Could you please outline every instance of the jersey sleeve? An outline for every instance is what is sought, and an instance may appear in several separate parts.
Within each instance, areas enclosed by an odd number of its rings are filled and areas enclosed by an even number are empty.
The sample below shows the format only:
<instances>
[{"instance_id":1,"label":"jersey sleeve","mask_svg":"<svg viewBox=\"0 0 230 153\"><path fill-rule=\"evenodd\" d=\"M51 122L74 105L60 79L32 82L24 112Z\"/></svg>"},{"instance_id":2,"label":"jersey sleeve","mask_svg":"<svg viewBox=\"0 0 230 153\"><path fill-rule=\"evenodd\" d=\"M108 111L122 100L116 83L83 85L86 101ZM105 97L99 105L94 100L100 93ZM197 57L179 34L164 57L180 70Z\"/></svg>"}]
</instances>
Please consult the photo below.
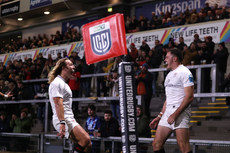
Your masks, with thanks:
<instances>
[{"instance_id":1,"label":"jersey sleeve","mask_svg":"<svg viewBox=\"0 0 230 153\"><path fill-rule=\"evenodd\" d=\"M182 79L183 85L185 87L193 86L194 84L194 79L192 73L189 71L187 71L187 72L183 74L183 79L182 77L183 81Z\"/></svg>"},{"instance_id":2,"label":"jersey sleeve","mask_svg":"<svg viewBox=\"0 0 230 153\"><path fill-rule=\"evenodd\" d=\"M52 98L57 97L63 98L63 96L60 86L55 84L51 84L50 87L50 95L48 96L54 97Z\"/></svg>"}]
</instances>

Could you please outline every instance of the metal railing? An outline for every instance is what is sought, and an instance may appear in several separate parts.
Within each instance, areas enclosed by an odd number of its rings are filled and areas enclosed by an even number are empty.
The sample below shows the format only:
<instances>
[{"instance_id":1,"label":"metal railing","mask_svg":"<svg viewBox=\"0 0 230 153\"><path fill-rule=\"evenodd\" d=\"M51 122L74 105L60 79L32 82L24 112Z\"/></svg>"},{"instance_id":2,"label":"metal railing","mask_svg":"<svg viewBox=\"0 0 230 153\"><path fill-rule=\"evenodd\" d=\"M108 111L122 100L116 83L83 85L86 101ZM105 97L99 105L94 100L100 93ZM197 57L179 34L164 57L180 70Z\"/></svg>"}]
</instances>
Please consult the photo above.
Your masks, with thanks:
<instances>
[{"instance_id":1,"label":"metal railing","mask_svg":"<svg viewBox=\"0 0 230 153\"><path fill-rule=\"evenodd\" d=\"M210 68L211 70L211 75L210 73L212 80L211 93L216 93L216 64L206 64L202 65L194 65L186 66L190 69L196 69L196 76L193 77L196 77L197 83L196 92L197 90L196 94L200 94L201 93L201 89L202 75L202 69L206 68ZM158 72L167 71L167 69L165 68L158 68L156 69L149 69L149 72ZM212 99L213 103L215 101L215 97L213 97ZM217 96L219 95L218 93ZM199 98L198 99L199 101Z\"/></svg>"},{"instance_id":2,"label":"metal railing","mask_svg":"<svg viewBox=\"0 0 230 153\"><path fill-rule=\"evenodd\" d=\"M0 101L0 105L3 104L13 104L30 103L45 103L45 109L44 122L45 120L44 125L44 132L47 133L48 131L48 120L49 104L49 99L42 99L40 100L28 100L12 101ZM92 103L96 103L96 101L106 101L115 100L119 100L119 97L97 97L96 99L92 99L89 97L87 98L72 98L73 102L77 102ZM136 96L137 102L137 104L141 104L141 96Z\"/></svg>"},{"instance_id":3,"label":"metal railing","mask_svg":"<svg viewBox=\"0 0 230 153\"><path fill-rule=\"evenodd\" d=\"M72 149L72 146L70 141L66 139L61 139L57 136L54 134L36 134L16 133L0 133L1 138L2 137L14 137L12 138L19 137L31 138L34 137L37 141L37 147L33 150L39 153L46 153L44 149L46 145L49 145L48 141L53 140L56 142L56 145L62 146L64 151L65 150L69 150L69 153ZM204 149L208 153L207 150L212 150L212 153L230 153L230 141L226 141L208 140L202 140L190 139L190 144L192 148L193 153L199 153L199 149ZM109 137L105 138L97 137L91 137L91 140L104 142L105 141L110 141L112 144L112 152L114 153L114 149L119 149L114 147L116 142L121 142L121 137ZM168 153L173 151L171 150L178 148L177 144L177 140L171 138L166 141L165 148ZM155 138L139 138L139 144L147 144L148 146L148 152L152 152L152 148L151 144L154 139ZM170 146L170 150L166 149Z\"/></svg>"},{"instance_id":4,"label":"metal railing","mask_svg":"<svg viewBox=\"0 0 230 153\"><path fill-rule=\"evenodd\" d=\"M225 97L230 96L230 93L217 93L215 92L216 86L216 64L208 64L206 65L198 65L188 66L189 69L197 69L197 91L194 95L194 97L198 99L198 100L203 97L212 97L212 101L214 102L215 101L215 97ZM212 92L210 93L201 93L201 72L202 68L211 68L212 88L211 86ZM0 101L0 105L3 104L10 104L29 103L45 103L45 114L44 121L45 119L44 131L47 132L48 130L48 113L49 99L43 99L41 100L31 100L11 101ZM84 103L88 102L105 101L115 100L119 100L119 97L98 97L94 100L93 100L89 97L87 98L73 98L73 102L84 102ZM108 75L108 73L101 73L99 74L94 74L84 75L80 76L83 78L88 77L95 77ZM167 71L167 69L165 68L159 68L157 69L149 69L150 72L160 72ZM44 79L39 79L37 80L27 80L23 82L38 82L46 80ZM141 104L141 96L136 96L137 98L137 103L140 104Z\"/></svg>"},{"instance_id":5,"label":"metal railing","mask_svg":"<svg viewBox=\"0 0 230 153\"><path fill-rule=\"evenodd\" d=\"M196 77L197 83L196 91L197 94L201 93L201 89L202 75L202 69L206 68L210 68L211 70L211 75L210 73L212 80L211 93L215 93L216 91L216 64L206 64L202 65L194 65L186 66L190 69L196 69L196 76L193 77ZM108 73L100 73L96 74L91 74L81 75L81 78L94 77L105 76L110 74ZM48 79L36 79L32 80L25 80L22 82L27 83L43 82L48 81ZM155 69L149 69L149 72L163 72L168 70L165 68L157 68ZM215 97L213 97L212 99L213 103L215 101ZM199 98L198 99L199 101Z\"/></svg>"}]
</instances>

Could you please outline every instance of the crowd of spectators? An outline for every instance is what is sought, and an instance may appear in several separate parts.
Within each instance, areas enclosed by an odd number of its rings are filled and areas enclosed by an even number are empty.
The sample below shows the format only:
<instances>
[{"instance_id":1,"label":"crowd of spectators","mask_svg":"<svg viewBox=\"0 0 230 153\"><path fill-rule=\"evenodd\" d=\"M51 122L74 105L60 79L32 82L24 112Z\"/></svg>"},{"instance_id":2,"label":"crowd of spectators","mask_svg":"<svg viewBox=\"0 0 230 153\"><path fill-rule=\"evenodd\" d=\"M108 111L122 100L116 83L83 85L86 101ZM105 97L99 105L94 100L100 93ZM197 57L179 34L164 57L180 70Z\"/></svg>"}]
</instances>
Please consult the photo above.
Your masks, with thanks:
<instances>
[{"instance_id":1,"label":"crowd of spectators","mask_svg":"<svg viewBox=\"0 0 230 153\"><path fill-rule=\"evenodd\" d=\"M67 33L66 31L63 35L58 29L55 34L51 34L49 38L46 34L35 36L30 37L30 35L26 40L26 38L22 40L22 39L15 40L11 39L10 43L3 43L3 41L0 45L0 54L10 53L13 52L20 51L24 51L30 49L38 48L43 47L56 45L79 41L82 39L81 35L76 29L72 28L68 28Z\"/></svg>"},{"instance_id":2,"label":"crowd of spectators","mask_svg":"<svg viewBox=\"0 0 230 153\"><path fill-rule=\"evenodd\" d=\"M188 7L185 12L182 12L178 15L172 15L174 7L172 7L170 13L168 10L166 13L162 12L157 17L155 12L152 12L152 16L150 20L142 15L137 20L135 15L131 17L127 16L125 22L126 31L127 33L131 32L135 32L149 30L176 26L211 21L222 19L229 19L229 12L225 6L219 8L218 4L211 8L207 2L205 8L203 8L197 13L196 9L189 11ZM67 32L63 33L57 30L55 34L50 35L50 37L45 34L36 36L30 36L26 39L11 40L11 43L0 43L0 54L11 53L11 52L22 51L30 49L42 47L55 45L82 40L82 37L80 32L73 28L68 28Z\"/></svg>"},{"instance_id":3,"label":"crowd of spectators","mask_svg":"<svg viewBox=\"0 0 230 153\"><path fill-rule=\"evenodd\" d=\"M128 32L133 32L149 30L162 28L178 26L188 24L192 24L204 22L217 20L224 19L228 19L229 17L229 13L225 6L219 7L217 3L215 6L211 8L207 2L205 6L205 7L201 9L198 13L195 8L194 10L189 11L188 7L185 12L182 12L178 15L171 15L173 14L173 10L174 8L172 6L171 10L166 12L167 13L161 12L159 16L156 16L156 12L152 12L152 16L151 19L149 19L142 15L140 15L139 19L136 19L136 16L129 17L128 15L126 18L125 25L127 33Z\"/></svg>"},{"instance_id":4,"label":"crowd of spectators","mask_svg":"<svg viewBox=\"0 0 230 153\"><path fill-rule=\"evenodd\" d=\"M159 74L157 72L151 73L147 69L164 67L164 63L163 60L168 50L174 48L178 48L182 53L184 58L182 62L185 66L197 64L205 64L216 63L218 71L218 91L224 91L225 83L224 76L226 72L228 55L229 54L224 42L218 43L218 49L215 49L215 44L210 36L205 37L203 42L200 38L198 34L194 34L194 39L188 47L184 42L183 37L180 37L179 42L175 42L172 38L167 45L162 45L159 40L155 40L154 48L150 48L148 44L144 39L139 49L134 43L130 44L127 55L113 58L90 65L86 64L85 58L80 59L77 53L73 52L69 58L76 66L76 71L74 74L72 79L68 82L73 92L73 98L79 97L102 96L118 96L118 82L117 75L118 66L121 61L134 62L135 79L137 87L137 94L143 96L144 102L142 113L147 117L150 117L149 112L151 96L156 96L157 82ZM8 61L6 66L2 63L0 63L0 94L0 101L7 100L14 100L12 101L35 99L48 99L48 84L45 82L33 83L35 84L24 83L23 80L29 80L45 78L55 65L57 60L67 56L66 52L58 53L56 60L49 54L47 59L40 53L34 61L31 59ZM10 118L12 124L23 115L32 117L26 119L32 119L37 118L43 122L44 116L44 104L37 104L36 107L29 104L13 104L11 105L0 105L0 111L3 110L2 117L7 114L3 112L7 112L8 116L13 115ZM64 40L68 40L77 41L71 38L76 31L73 29L69 29L67 33L64 37L58 31L51 40L46 39L46 36L24 40L24 42L32 42L30 43L22 43L22 48L39 47L38 44L51 45L60 43ZM97 86L96 93L92 93L95 89L90 88L93 80L92 77L82 78L80 76L85 74L100 73L106 73L109 72L109 75L105 77L97 77L96 81ZM203 70L202 92L210 92L210 69ZM119 120L119 110L118 103L113 100L111 107L112 112L106 112L112 117ZM29 126L26 132L30 132L32 124ZM74 106L73 110L77 113L77 106ZM103 121L101 126L106 125L107 121ZM195 71L192 72L195 78L196 76ZM94 111L95 111L94 107L88 107ZM5 128L4 126L0 126L1 130ZM95 114L91 114L93 118ZM12 126L12 129L16 128Z\"/></svg>"}]
</instances>

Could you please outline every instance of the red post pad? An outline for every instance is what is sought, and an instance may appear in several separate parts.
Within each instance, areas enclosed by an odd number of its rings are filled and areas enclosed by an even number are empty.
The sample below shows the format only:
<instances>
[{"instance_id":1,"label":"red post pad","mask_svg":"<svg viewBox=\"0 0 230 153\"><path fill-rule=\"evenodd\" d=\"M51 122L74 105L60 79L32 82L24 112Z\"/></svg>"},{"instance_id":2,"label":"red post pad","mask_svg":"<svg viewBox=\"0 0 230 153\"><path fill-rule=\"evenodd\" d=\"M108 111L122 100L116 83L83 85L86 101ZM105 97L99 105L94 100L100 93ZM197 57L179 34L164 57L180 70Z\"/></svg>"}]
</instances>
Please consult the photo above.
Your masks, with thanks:
<instances>
[{"instance_id":1,"label":"red post pad","mask_svg":"<svg viewBox=\"0 0 230 153\"><path fill-rule=\"evenodd\" d=\"M110 16L109 16L89 23L84 25L82 29L83 35L84 48L86 60L87 64L90 64L108 59L109 58L127 54L126 40L125 29L124 18L122 14L115 14Z\"/></svg>"}]
</instances>

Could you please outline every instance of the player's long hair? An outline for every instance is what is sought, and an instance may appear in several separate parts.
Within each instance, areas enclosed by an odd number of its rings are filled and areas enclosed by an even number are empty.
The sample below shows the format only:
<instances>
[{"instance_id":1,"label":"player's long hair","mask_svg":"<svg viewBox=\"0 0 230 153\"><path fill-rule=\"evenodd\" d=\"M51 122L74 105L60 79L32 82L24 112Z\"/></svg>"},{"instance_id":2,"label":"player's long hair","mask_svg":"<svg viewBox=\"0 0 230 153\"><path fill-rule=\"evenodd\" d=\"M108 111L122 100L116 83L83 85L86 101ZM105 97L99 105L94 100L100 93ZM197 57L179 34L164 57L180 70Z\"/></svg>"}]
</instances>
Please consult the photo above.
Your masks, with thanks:
<instances>
[{"instance_id":1,"label":"player's long hair","mask_svg":"<svg viewBox=\"0 0 230 153\"><path fill-rule=\"evenodd\" d=\"M66 62L65 61L69 59L67 58L61 58L63 59L59 59L56 64L54 68L49 72L48 77L48 82L49 84L54 80L57 75L60 75L62 70L63 66L65 67L66 66Z\"/></svg>"}]
</instances>

